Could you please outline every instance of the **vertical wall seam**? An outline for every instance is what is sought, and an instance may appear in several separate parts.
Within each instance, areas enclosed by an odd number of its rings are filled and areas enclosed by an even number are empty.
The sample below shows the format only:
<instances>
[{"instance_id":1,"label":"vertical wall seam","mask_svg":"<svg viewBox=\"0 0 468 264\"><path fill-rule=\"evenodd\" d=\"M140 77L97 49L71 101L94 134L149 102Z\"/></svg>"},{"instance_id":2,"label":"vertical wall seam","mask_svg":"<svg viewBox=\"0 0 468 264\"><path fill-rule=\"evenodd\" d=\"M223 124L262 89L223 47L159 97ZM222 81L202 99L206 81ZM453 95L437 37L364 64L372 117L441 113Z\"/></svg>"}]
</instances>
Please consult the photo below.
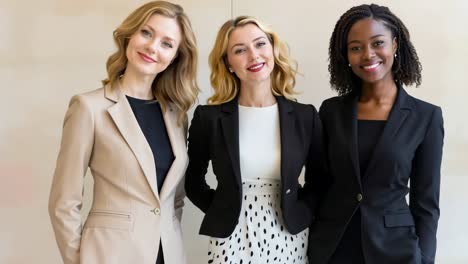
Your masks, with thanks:
<instances>
[{"instance_id":1,"label":"vertical wall seam","mask_svg":"<svg viewBox=\"0 0 468 264\"><path fill-rule=\"evenodd\" d=\"M234 19L233 8L233 4L234 0L230 0L230 13L231 19Z\"/></svg>"}]
</instances>

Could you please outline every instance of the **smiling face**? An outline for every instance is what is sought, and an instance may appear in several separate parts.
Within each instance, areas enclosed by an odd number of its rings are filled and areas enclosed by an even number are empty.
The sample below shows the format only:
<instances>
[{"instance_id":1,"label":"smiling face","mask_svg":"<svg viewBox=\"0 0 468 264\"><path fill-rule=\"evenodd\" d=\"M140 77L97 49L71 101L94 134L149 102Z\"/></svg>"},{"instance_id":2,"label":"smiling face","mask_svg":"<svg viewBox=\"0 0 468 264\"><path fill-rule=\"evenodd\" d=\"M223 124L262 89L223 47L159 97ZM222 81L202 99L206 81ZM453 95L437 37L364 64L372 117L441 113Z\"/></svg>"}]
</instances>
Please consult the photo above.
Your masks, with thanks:
<instances>
[{"instance_id":1,"label":"smiling face","mask_svg":"<svg viewBox=\"0 0 468 264\"><path fill-rule=\"evenodd\" d=\"M270 75L274 67L274 61L273 48L266 34L258 27L254 24L247 24L233 30L229 38L227 50L227 58L229 66L231 72L235 73L242 83L250 83L252 84L266 82L270 82Z\"/></svg>"},{"instance_id":2,"label":"smiling face","mask_svg":"<svg viewBox=\"0 0 468 264\"><path fill-rule=\"evenodd\" d=\"M397 49L396 38L392 36L392 32L387 28L383 22L370 18L357 21L351 28L348 35L347 43L347 56L353 72L362 80L364 84L374 84L380 81L393 81L392 67L394 60L394 55Z\"/></svg>"},{"instance_id":3,"label":"smiling face","mask_svg":"<svg viewBox=\"0 0 468 264\"><path fill-rule=\"evenodd\" d=\"M165 70L175 57L181 40L181 30L176 20L159 14L153 14L147 22L147 23L141 26L139 30L134 33L131 37L126 50L126 55L128 60L127 67L125 74L129 74L143 75L155 77L159 73Z\"/></svg>"}]
</instances>

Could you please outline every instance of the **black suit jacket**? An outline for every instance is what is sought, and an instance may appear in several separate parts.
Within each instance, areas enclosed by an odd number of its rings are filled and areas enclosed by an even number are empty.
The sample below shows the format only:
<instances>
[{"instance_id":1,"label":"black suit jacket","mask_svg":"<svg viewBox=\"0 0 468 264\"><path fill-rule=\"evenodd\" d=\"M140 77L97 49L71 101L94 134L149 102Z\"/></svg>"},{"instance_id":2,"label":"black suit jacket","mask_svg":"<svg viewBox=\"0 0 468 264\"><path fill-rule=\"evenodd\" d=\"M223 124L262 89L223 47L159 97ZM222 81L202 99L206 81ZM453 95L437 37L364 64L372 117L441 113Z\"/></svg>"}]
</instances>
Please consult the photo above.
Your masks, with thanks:
<instances>
[{"instance_id":1,"label":"black suit jacket","mask_svg":"<svg viewBox=\"0 0 468 264\"><path fill-rule=\"evenodd\" d=\"M442 113L440 108L417 99L407 94L403 88L399 87L397 97L381 136L377 143L366 172L361 179L359 164L357 136L357 96L350 95L332 98L323 102L320 113L326 138L326 147L330 176L329 188L317 212L317 218L311 227L309 235L309 259L311 263L326 263L334 251L353 213L359 208L361 212L361 226L362 250L366 263L393 263L397 264L420 263L433 263L436 250L436 234L439 216L440 171L444 133ZM404 197L409 193L409 205Z\"/></svg>"},{"instance_id":2,"label":"black suit jacket","mask_svg":"<svg viewBox=\"0 0 468 264\"><path fill-rule=\"evenodd\" d=\"M233 232L238 221L242 203L242 176L240 172L239 153L238 100L236 99L220 105L198 106L195 111L189 132L189 143L188 147L189 163L186 174L185 188L187 196L196 206L202 210L205 214L200 230L200 234L223 238L227 237ZM322 144L322 129L318 114L313 106L300 104L281 97L277 97L279 112L281 140L281 204L285 226L290 233L296 234L308 227L313 219L312 209L316 205L319 190L313 189L321 184L311 184L320 181L323 175L321 170L323 165ZM210 159L217 181L217 186L216 190L211 189L204 179ZM306 165L304 188L300 186L298 180L301 170ZM251 133L255 133L254 127Z\"/></svg>"}]
</instances>

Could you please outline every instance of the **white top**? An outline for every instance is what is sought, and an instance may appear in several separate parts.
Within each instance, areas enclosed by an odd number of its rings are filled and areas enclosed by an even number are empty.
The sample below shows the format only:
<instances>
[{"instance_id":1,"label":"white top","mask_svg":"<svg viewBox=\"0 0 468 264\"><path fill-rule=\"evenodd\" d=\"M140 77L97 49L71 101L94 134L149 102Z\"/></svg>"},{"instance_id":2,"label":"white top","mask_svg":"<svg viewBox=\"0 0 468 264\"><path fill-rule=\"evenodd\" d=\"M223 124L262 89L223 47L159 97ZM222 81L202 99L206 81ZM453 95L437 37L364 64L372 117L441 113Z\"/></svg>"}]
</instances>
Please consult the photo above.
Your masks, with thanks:
<instances>
[{"instance_id":1,"label":"white top","mask_svg":"<svg viewBox=\"0 0 468 264\"><path fill-rule=\"evenodd\" d=\"M239 105L239 141L240 167L242 180L249 179L271 179L280 180L281 152L280 130L278 106L276 104L266 107L248 107Z\"/></svg>"}]
</instances>

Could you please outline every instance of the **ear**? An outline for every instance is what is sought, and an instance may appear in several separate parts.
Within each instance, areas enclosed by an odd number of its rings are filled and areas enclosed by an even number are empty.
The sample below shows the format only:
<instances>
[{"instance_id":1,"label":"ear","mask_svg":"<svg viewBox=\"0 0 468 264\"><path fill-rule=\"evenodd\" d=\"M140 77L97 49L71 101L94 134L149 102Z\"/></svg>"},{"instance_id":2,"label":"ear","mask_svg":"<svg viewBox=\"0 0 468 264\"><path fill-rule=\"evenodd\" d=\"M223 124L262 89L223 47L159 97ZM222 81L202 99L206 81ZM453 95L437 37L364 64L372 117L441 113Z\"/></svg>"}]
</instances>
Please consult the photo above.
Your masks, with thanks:
<instances>
[{"instance_id":1,"label":"ear","mask_svg":"<svg viewBox=\"0 0 468 264\"><path fill-rule=\"evenodd\" d=\"M233 73L234 72L229 62L227 56L224 60L224 63L230 73Z\"/></svg>"},{"instance_id":2,"label":"ear","mask_svg":"<svg viewBox=\"0 0 468 264\"><path fill-rule=\"evenodd\" d=\"M396 54L397 48L398 50L397 37L394 37L392 41L392 49L394 54Z\"/></svg>"}]
</instances>

